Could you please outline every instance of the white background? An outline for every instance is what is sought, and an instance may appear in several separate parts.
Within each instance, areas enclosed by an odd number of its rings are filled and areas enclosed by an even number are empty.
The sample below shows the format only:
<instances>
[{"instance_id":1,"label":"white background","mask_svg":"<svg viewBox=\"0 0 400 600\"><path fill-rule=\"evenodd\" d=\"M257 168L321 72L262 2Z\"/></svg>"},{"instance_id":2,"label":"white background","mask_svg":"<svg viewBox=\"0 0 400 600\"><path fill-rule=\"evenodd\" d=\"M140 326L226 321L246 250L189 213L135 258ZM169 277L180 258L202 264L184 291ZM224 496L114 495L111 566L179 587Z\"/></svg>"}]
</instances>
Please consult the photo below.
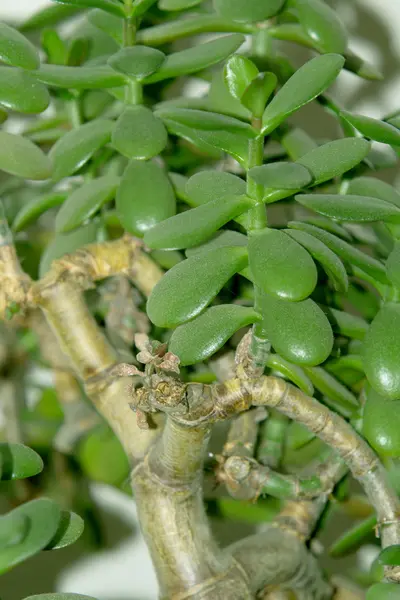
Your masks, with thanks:
<instances>
[{"instance_id":1,"label":"white background","mask_svg":"<svg viewBox=\"0 0 400 600\"><path fill-rule=\"evenodd\" d=\"M157 593L153 572L147 551L137 529L135 508L131 501L109 488L96 485L94 491L103 509L103 516L106 520L110 538L123 538L115 547L96 555L76 557L71 549L36 558L2 578L1 591L3 600L16 600L31 593L51 592L56 584L59 591L78 592L94 596L100 600L155 600ZM362 84L352 75L342 74L340 86L335 95L345 107L373 116L380 117L400 107L400 0L358 0L338 0L334 3L352 34L352 49L360 53L382 69L386 79L383 84ZM48 5L47 0L0 0L0 20L19 20L24 19L41 7ZM34 582L34 590L26 586L26 581ZM354 5L358 5L359 13L354 10Z\"/></svg>"}]
</instances>

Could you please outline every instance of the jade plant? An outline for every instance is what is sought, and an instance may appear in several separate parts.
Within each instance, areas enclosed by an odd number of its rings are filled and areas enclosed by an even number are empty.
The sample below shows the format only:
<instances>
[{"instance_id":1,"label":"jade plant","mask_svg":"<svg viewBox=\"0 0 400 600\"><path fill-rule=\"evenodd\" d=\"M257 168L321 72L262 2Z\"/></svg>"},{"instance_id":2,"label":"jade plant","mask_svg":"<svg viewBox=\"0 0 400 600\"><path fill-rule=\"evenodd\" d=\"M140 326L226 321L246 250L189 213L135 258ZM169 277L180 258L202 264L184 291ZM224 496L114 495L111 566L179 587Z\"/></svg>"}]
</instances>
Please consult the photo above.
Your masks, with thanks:
<instances>
[{"instance_id":1,"label":"jade plant","mask_svg":"<svg viewBox=\"0 0 400 600\"><path fill-rule=\"evenodd\" d=\"M400 152L400 112L377 119L344 110L330 88L344 70L371 82L383 76L352 50L346 29L331 6L320 0L57 0L20 25L0 23L0 183L1 195L0 252L1 378L0 473L2 497L10 509L0 517L0 573L5 573L39 552L63 548L81 537L93 547L103 542L89 483L101 480L132 496L158 581L160 598L173 600L346 599L390 600L400 595L400 193L379 172L395 166ZM365 544L372 545L376 557L371 568L350 563L337 569L329 558L355 555ZM297 111L309 103L322 124L315 138ZM35 600L81 600L82 596L45 590ZM226 540L216 525L227 526L230 540Z\"/></svg>"}]
</instances>

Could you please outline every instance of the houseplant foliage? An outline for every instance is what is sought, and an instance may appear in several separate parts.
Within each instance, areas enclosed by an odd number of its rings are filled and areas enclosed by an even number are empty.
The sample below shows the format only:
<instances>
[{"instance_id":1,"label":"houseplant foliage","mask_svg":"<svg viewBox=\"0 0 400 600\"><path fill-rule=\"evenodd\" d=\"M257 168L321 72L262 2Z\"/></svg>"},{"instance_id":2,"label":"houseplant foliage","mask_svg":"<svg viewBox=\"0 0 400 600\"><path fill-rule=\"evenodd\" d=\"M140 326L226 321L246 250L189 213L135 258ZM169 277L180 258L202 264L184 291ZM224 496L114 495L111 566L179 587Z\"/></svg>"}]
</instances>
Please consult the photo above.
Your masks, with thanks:
<instances>
[{"instance_id":1,"label":"houseplant foliage","mask_svg":"<svg viewBox=\"0 0 400 600\"><path fill-rule=\"evenodd\" d=\"M324 0L58 0L18 27L0 25L0 159L1 181L0 312L2 316L2 398L5 421L0 448L1 486L13 509L0 517L0 572L5 573L38 552L62 548L80 538L85 514L94 523L88 480L100 480L126 490L129 470L141 527L152 556L162 599L223 599L278 598L323 599L355 597L345 581L325 571L314 551L325 526L344 514L355 520L322 554L350 555L367 542L382 545L370 572L345 573L366 589L368 600L388 600L400 596L400 506L399 499L400 413L400 192L380 178L379 169L395 165L400 145L400 121L397 113L380 120L346 111L328 93L343 69L365 79L380 80L380 73L352 52L345 27ZM291 118L306 103L335 119L337 138L313 138ZM253 533L224 548L211 532L209 516L222 521L252 523ZM38 366L52 370L53 383L33 405L25 400ZM310 57L297 67L282 51L281 39L305 47ZM71 600L81 595L44 593L34 599ZM190 94L189 82L196 82L208 91ZM10 126L16 117L23 120L19 134Z\"/></svg>"}]
</instances>

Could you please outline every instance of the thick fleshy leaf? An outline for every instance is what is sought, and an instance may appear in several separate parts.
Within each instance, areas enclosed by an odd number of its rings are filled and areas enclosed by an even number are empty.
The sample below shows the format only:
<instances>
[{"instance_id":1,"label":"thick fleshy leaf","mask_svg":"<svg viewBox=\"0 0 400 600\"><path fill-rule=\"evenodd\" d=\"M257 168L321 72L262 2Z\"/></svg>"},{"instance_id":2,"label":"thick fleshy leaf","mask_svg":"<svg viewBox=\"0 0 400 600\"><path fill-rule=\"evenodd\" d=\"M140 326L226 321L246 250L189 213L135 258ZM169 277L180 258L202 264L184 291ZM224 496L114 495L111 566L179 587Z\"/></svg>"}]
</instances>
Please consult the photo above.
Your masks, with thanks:
<instances>
[{"instance_id":1,"label":"thick fleshy leaf","mask_svg":"<svg viewBox=\"0 0 400 600\"><path fill-rule=\"evenodd\" d=\"M366 375L371 385L377 392L394 400L400 400L400 372L399 368L400 358L400 304L394 303L387 303L380 310L372 322L368 331L365 337L364 345L363 362Z\"/></svg>"},{"instance_id":2,"label":"thick fleshy leaf","mask_svg":"<svg viewBox=\"0 0 400 600\"><path fill-rule=\"evenodd\" d=\"M142 106L127 106L122 112L115 125L112 136L112 144L121 154L129 158L140 160L146 160L154 157L163 151L168 141L168 134L162 121L157 117L153 113L149 108Z\"/></svg>"},{"instance_id":3,"label":"thick fleshy leaf","mask_svg":"<svg viewBox=\"0 0 400 600\"><path fill-rule=\"evenodd\" d=\"M53 179L57 181L73 174L88 162L98 150L110 141L113 128L114 125L112 121L104 119L97 119L67 133L52 147L49 156L53 164Z\"/></svg>"},{"instance_id":4,"label":"thick fleshy leaf","mask_svg":"<svg viewBox=\"0 0 400 600\"><path fill-rule=\"evenodd\" d=\"M248 245L249 257L249 266L255 282L261 289L268 293L283 299L297 302L303 300L311 294L317 282L317 270L314 262L308 252L292 238L280 230L267 228L263 230L251 232Z\"/></svg>"},{"instance_id":5,"label":"thick fleshy leaf","mask_svg":"<svg viewBox=\"0 0 400 600\"><path fill-rule=\"evenodd\" d=\"M348 49L345 54L346 62L344 68L356 74L360 77L367 80L374 81L380 81L384 79L384 75L382 73L378 68L357 55L355 53Z\"/></svg>"},{"instance_id":6,"label":"thick fleshy leaf","mask_svg":"<svg viewBox=\"0 0 400 600\"><path fill-rule=\"evenodd\" d=\"M158 0L133 0L132 9L131 8L132 17L136 18L140 16L150 9L150 7Z\"/></svg>"},{"instance_id":7,"label":"thick fleshy leaf","mask_svg":"<svg viewBox=\"0 0 400 600\"><path fill-rule=\"evenodd\" d=\"M331 280L335 288L339 291L346 292L348 288L348 279L345 267L342 262L332 250L331 250L322 242L313 236L303 231L286 229L284 232L292 237L297 242L303 246L311 255L315 260L319 262Z\"/></svg>"},{"instance_id":8,"label":"thick fleshy leaf","mask_svg":"<svg viewBox=\"0 0 400 600\"><path fill-rule=\"evenodd\" d=\"M225 82L231 95L235 98L240 100L249 85L259 74L259 70L253 62L244 56L234 55L228 61L224 70L224 74Z\"/></svg>"},{"instance_id":9,"label":"thick fleshy leaf","mask_svg":"<svg viewBox=\"0 0 400 600\"><path fill-rule=\"evenodd\" d=\"M314 58L309 61L299 69L295 73L282 87L267 107L263 115L263 133L267 134L274 130L288 117L302 106L313 100L321 93L329 87L336 78L344 65L344 58L337 54L326 54Z\"/></svg>"},{"instance_id":10,"label":"thick fleshy leaf","mask_svg":"<svg viewBox=\"0 0 400 600\"><path fill-rule=\"evenodd\" d=\"M5 549L8 547L17 545L21 543L25 537L30 526L29 519L23 515L8 514L6 518L0 519L0 549Z\"/></svg>"},{"instance_id":11,"label":"thick fleshy leaf","mask_svg":"<svg viewBox=\"0 0 400 600\"><path fill-rule=\"evenodd\" d=\"M219 68L210 73L211 79L210 85L208 91L207 96L202 99L192 99L192 101L202 102L205 103L204 109L214 112L250 121L251 117L250 111L244 107L240 100L231 95L225 80L224 69Z\"/></svg>"},{"instance_id":12,"label":"thick fleshy leaf","mask_svg":"<svg viewBox=\"0 0 400 600\"><path fill-rule=\"evenodd\" d=\"M242 270L247 264L247 249L239 247L225 247L204 253L187 259L169 270L155 286L149 298L147 305L147 313L151 321L156 325L162 327L175 327L195 317L202 312L218 293L227 281L236 273Z\"/></svg>"},{"instance_id":13,"label":"thick fleshy leaf","mask_svg":"<svg viewBox=\"0 0 400 600\"><path fill-rule=\"evenodd\" d=\"M205 150L220 150L229 154L244 164L247 164L249 140L256 138L256 131L248 124L237 119L220 114L197 110L174 108L162 109L155 112L165 123L170 132L183 138Z\"/></svg>"},{"instance_id":14,"label":"thick fleshy leaf","mask_svg":"<svg viewBox=\"0 0 400 600\"><path fill-rule=\"evenodd\" d=\"M362 433L369 443L376 451L379 455L395 457L400 456L400 400L391 400L384 396L379 394L373 389L368 389L367 396L363 412L363 418Z\"/></svg>"},{"instance_id":15,"label":"thick fleshy leaf","mask_svg":"<svg viewBox=\"0 0 400 600\"><path fill-rule=\"evenodd\" d=\"M116 207L121 224L128 232L141 237L149 229L158 223L174 215L176 210L176 200L172 185L167 175L161 166L154 162L147 162L132 160L125 170L116 197Z\"/></svg>"},{"instance_id":16,"label":"thick fleshy leaf","mask_svg":"<svg viewBox=\"0 0 400 600\"><path fill-rule=\"evenodd\" d=\"M362 318L352 314L326 306L320 305L320 306L328 318L334 331L340 334L353 339L363 340L369 328L369 323Z\"/></svg>"},{"instance_id":17,"label":"thick fleshy leaf","mask_svg":"<svg viewBox=\"0 0 400 600\"><path fill-rule=\"evenodd\" d=\"M364 544L367 538L376 535L374 530L377 523L377 518L375 514L373 514L355 525L339 537L332 545L329 550L330 555L337 558L348 555L354 552Z\"/></svg>"},{"instance_id":18,"label":"thick fleshy leaf","mask_svg":"<svg viewBox=\"0 0 400 600\"><path fill-rule=\"evenodd\" d=\"M328 358L333 346L333 335L329 322L321 309L310 299L299 302L289 302L266 294L261 297L260 310L263 316L263 326L274 349L282 356L294 364L298 364L314 366L323 362Z\"/></svg>"},{"instance_id":19,"label":"thick fleshy leaf","mask_svg":"<svg viewBox=\"0 0 400 600\"><path fill-rule=\"evenodd\" d=\"M301 222L295 221L287 223L291 229L298 229L306 232L314 236L325 244L343 260L357 267L373 278L382 283L388 282L384 265L377 260L368 255L336 236L316 226Z\"/></svg>"},{"instance_id":20,"label":"thick fleshy leaf","mask_svg":"<svg viewBox=\"0 0 400 600\"><path fill-rule=\"evenodd\" d=\"M248 242L247 236L239 232L230 230L223 230L217 233L203 244L187 249L185 253L187 257L193 256L200 253L207 252L214 249L229 246L247 246Z\"/></svg>"},{"instance_id":21,"label":"thick fleshy leaf","mask_svg":"<svg viewBox=\"0 0 400 600\"><path fill-rule=\"evenodd\" d=\"M274 371L279 373L287 379L294 383L305 393L311 396L314 394L314 388L312 382L307 376L302 368L297 365L291 363L277 354L272 353L267 357L266 366Z\"/></svg>"},{"instance_id":22,"label":"thick fleshy leaf","mask_svg":"<svg viewBox=\"0 0 400 600\"><path fill-rule=\"evenodd\" d=\"M400 145L400 132L396 127L385 122L362 115L351 113L347 111L341 111L341 116L360 132L365 137L376 141L397 146Z\"/></svg>"},{"instance_id":23,"label":"thick fleshy leaf","mask_svg":"<svg viewBox=\"0 0 400 600\"><path fill-rule=\"evenodd\" d=\"M380 199L366 196L349 195L329 194L304 194L294 197L299 203L325 216L342 221L370 222L378 220L392 222L400 222L400 209Z\"/></svg>"},{"instance_id":24,"label":"thick fleshy leaf","mask_svg":"<svg viewBox=\"0 0 400 600\"><path fill-rule=\"evenodd\" d=\"M213 171L205 170L198 173L189 178L186 184L186 193L192 206L198 206L222 197L236 195L242 195L246 193L246 182L234 175L223 171Z\"/></svg>"},{"instance_id":25,"label":"thick fleshy leaf","mask_svg":"<svg viewBox=\"0 0 400 600\"><path fill-rule=\"evenodd\" d=\"M40 63L38 52L31 42L23 35L18 31L5 23L0 23L0 61L9 65L16 67L20 67L24 69L35 69L39 67Z\"/></svg>"},{"instance_id":26,"label":"thick fleshy leaf","mask_svg":"<svg viewBox=\"0 0 400 600\"><path fill-rule=\"evenodd\" d=\"M229 196L222 198L218 198L208 203L181 213L161 222L146 232L144 239L145 244L151 248L178 249L189 248L198 245L208 238L226 223L254 206L254 200L246 196Z\"/></svg>"},{"instance_id":27,"label":"thick fleshy leaf","mask_svg":"<svg viewBox=\"0 0 400 600\"><path fill-rule=\"evenodd\" d=\"M4 131L0 131L0 170L22 178L36 180L43 180L48 178L51 173L51 164L48 158L39 147L29 140L19 135L8 133Z\"/></svg>"},{"instance_id":28,"label":"thick fleshy leaf","mask_svg":"<svg viewBox=\"0 0 400 600\"><path fill-rule=\"evenodd\" d=\"M8 109L27 114L35 114L43 112L49 106L50 96L46 87L35 79L34 75L30 72L11 67L0 67L0 104Z\"/></svg>"},{"instance_id":29,"label":"thick fleshy leaf","mask_svg":"<svg viewBox=\"0 0 400 600\"><path fill-rule=\"evenodd\" d=\"M87 225L71 232L64 234L57 234L51 243L46 248L41 258L40 265L40 276L43 276L49 269L52 262L57 259L68 253L70 253L87 244L95 242L97 237L98 227L97 223L92 222Z\"/></svg>"},{"instance_id":30,"label":"thick fleshy leaf","mask_svg":"<svg viewBox=\"0 0 400 600\"><path fill-rule=\"evenodd\" d=\"M66 64L67 60L68 52L67 44L63 40L55 29L46 29L42 32L41 39L41 44L46 56L48 63L61 65Z\"/></svg>"},{"instance_id":31,"label":"thick fleshy leaf","mask_svg":"<svg viewBox=\"0 0 400 600\"><path fill-rule=\"evenodd\" d=\"M159 0L158 6L161 10L168 11L178 11L183 10L194 7L199 5L204 0Z\"/></svg>"},{"instance_id":32,"label":"thick fleshy leaf","mask_svg":"<svg viewBox=\"0 0 400 600\"><path fill-rule=\"evenodd\" d=\"M298 190L310 184L312 180L312 176L309 170L300 164L285 162L275 162L266 165L255 167L249 170L248 174L256 183L268 188Z\"/></svg>"},{"instance_id":33,"label":"thick fleshy leaf","mask_svg":"<svg viewBox=\"0 0 400 600\"><path fill-rule=\"evenodd\" d=\"M349 417L360 407L356 397L341 383L334 377L321 367L311 367L305 366L304 368L307 375L313 383L314 387L320 391L327 399L332 408L344 416Z\"/></svg>"},{"instance_id":34,"label":"thick fleshy leaf","mask_svg":"<svg viewBox=\"0 0 400 600\"><path fill-rule=\"evenodd\" d=\"M89 181L77 189L66 199L57 215L55 223L55 228L57 233L65 233L78 227L97 212L103 204L113 199L120 181L119 177L111 175L107 175L97 179Z\"/></svg>"},{"instance_id":35,"label":"thick fleshy leaf","mask_svg":"<svg viewBox=\"0 0 400 600\"><path fill-rule=\"evenodd\" d=\"M275 16L283 7L285 0L264 0L261 2L258 0L213 0L214 9L223 16L232 19L240 21L248 21L252 22L263 21L268 18Z\"/></svg>"},{"instance_id":36,"label":"thick fleshy leaf","mask_svg":"<svg viewBox=\"0 0 400 600\"><path fill-rule=\"evenodd\" d=\"M378 560L379 564L389 566L400 566L400 545L392 545L385 548L379 553Z\"/></svg>"},{"instance_id":37,"label":"thick fleshy leaf","mask_svg":"<svg viewBox=\"0 0 400 600\"><path fill-rule=\"evenodd\" d=\"M207 359L220 349L237 330L261 319L259 315L251 308L234 305L220 305L209 308L202 314L195 319L178 327L173 333L169 342L169 350L179 357L182 365L190 365Z\"/></svg>"},{"instance_id":38,"label":"thick fleshy leaf","mask_svg":"<svg viewBox=\"0 0 400 600\"><path fill-rule=\"evenodd\" d=\"M400 244L398 241L388 258L386 264L386 268L388 277L392 284L400 291Z\"/></svg>"},{"instance_id":39,"label":"thick fleshy leaf","mask_svg":"<svg viewBox=\"0 0 400 600\"><path fill-rule=\"evenodd\" d=\"M46 6L36 12L26 20L19 26L19 30L23 32L39 29L43 30L44 28L53 26L66 21L78 14L84 9L76 6L60 5L49 5L51 6Z\"/></svg>"},{"instance_id":40,"label":"thick fleshy leaf","mask_svg":"<svg viewBox=\"0 0 400 600\"><path fill-rule=\"evenodd\" d=\"M244 35L236 33L226 36L174 53L169 54L156 73L151 75L144 80L148 83L151 83L190 74L209 67L220 62L228 57L236 51L244 43Z\"/></svg>"},{"instance_id":41,"label":"thick fleshy leaf","mask_svg":"<svg viewBox=\"0 0 400 600\"><path fill-rule=\"evenodd\" d=\"M43 468L43 462L40 456L32 449L22 444L12 443L0 443L0 461L1 467L0 476L0 480L12 480L21 479L34 476L41 472Z\"/></svg>"},{"instance_id":42,"label":"thick fleshy leaf","mask_svg":"<svg viewBox=\"0 0 400 600\"><path fill-rule=\"evenodd\" d=\"M16 565L22 562L31 556L39 552L47 545L54 535L57 529L60 517L60 510L57 504L52 500L45 498L41 498L26 503L15 509L12 512L0 517L0 528L1 530L3 520L18 518L21 516L29 519L29 526L23 539L17 544L0 548L0 574L4 573Z\"/></svg>"},{"instance_id":43,"label":"thick fleshy leaf","mask_svg":"<svg viewBox=\"0 0 400 600\"><path fill-rule=\"evenodd\" d=\"M59 206L65 201L67 194L65 193L52 193L41 196L35 197L22 207L20 211L17 214L12 224L12 228L14 232L19 232L37 220L43 213L52 208Z\"/></svg>"},{"instance_id":44,"label":"thick fleshy leaf","mask_svg":"<svg viewBox=\"0 0 400 600\"><path fill-rule=\"evenodd\" d=\"M123 46L124 40L124 34L123 29L125 21L118 17L105 12L100 9L93 9L86 15L89 23L116 41L119 46Z\"/></svg>"},{"instance_id":45,"label":"thick fleshy leaf","mask_svg":"<svg viewBox=\"0 0 400 600\"><path fill-rule=\"evenodd\" d=\"M265 72L260 74L248 85L241 98L241 104L249 110L253 116L259 119L262 117L266 105L277 85L278 80L276 75L271 72Z\"/></svg>"},{"instance_id":46,"label":"thick fleshy leaf","mask_svg":"<svg viewBox=\"0 0 400 600\"><path fill-rule=\"evenodd\" d=\"M84 531L84 522L82 518L74 512L66 511L62 511L57 531L48 544L44 549L47 550L55 550L67 547L77 541Z\"/></svg>"},{"instance_id":47,"label":"thick fleshy leaf","mask_svg":"<svg viewBox=\"0 0 400 600\"><path fill-rule=\"evenodd\" d=\"M136 46L128 47L122 49L117 53L110 57L107 62L113 69L137 80L141 80L157 71L165 59L165 54L159 50L145 46L137 45Z\"/></svg>"},{"instance_id":48,"label":"thick fleshy leaf","mask_svg":"<svg viewBox=\"0 0 400 600\"><path fill-rule=\"evenodd\" d=\"M44 64L35 74L36 78L51 87L68 88L79 90L90 89L112 88L122 86L126 84L126 78L123 74L118 73L108 65L92 66L81 66L77 67L56 65Z\"/></svg>"},{"instance_id":49,"label":"thick fleshy leaf","mask_svg":"<svg viewBox=\"0 0 400 600\"><path fill-rule=\"evenodd\" d=\"M398 600L400 596L399 595L399 585L395 583L377 583L370 587L367 592L366 600Z\"/></svg>"},{"instance_id":50,"label":"thick fleshy leaf","mask_svg":"<svg viewBox=\"0 0 400 600\"><path fill-rule=\"evenodd\" d=\"M292 160L296 161L313 150L318 147L318 144L303 130L299 128L294 128L281 138L281 142L283 146Z\"/></svg>"},{"instance_id":51,"label":"thick fleshy leaf","mask_svg":"<svg viewBox=\"0 0 400 600\"><path fill-rule=\"evenodd\" d=\"M366 140L354 138L345 138L333 141L313 149L300 157L296 162L306 167L312 174L314 179L313 184L317 185L341 175L358 165L367 155L370 149L370 145Z\"/></svg>"},{"instance_id":52,"label":"thick fleshy leaf","mask_svg":"<svg viewBox=\"0 0 400 600\"><path fill-rule=\"evenodd\" d=\"M69 5L76 6L82 8L98 8L111 14L116 15L121 17L125 17L125 12L123 6L120 2L112 0L54 0L54 1Z\"/></svg>"},{"instance_id":53,"label":"thick fleshy leaf","mask_svg":"<svg viewBox=\"0 0 400 600\"><path fill-rule=\"evenodd\" d=\"M394 187L379 179L372 177L359 177L350 180L345 188L345 193L379 198L400 208L400 194Z\"/></svg>"},{"instance_id":54,"label":"thick fleshy leaf","mask_svg":"<svg viewBox=\"0 0 400 600\"><path fill-rule=\"evenodd\" d=\"M337 12L330 7L322 0L294 0L293 4L297 11L299 21L307 34L312 40L318 50L324 52L334 52L342 55L346 50L347 46L347 37L346 32L342 24L337 15Z\"/></svg>"}]
</instances>

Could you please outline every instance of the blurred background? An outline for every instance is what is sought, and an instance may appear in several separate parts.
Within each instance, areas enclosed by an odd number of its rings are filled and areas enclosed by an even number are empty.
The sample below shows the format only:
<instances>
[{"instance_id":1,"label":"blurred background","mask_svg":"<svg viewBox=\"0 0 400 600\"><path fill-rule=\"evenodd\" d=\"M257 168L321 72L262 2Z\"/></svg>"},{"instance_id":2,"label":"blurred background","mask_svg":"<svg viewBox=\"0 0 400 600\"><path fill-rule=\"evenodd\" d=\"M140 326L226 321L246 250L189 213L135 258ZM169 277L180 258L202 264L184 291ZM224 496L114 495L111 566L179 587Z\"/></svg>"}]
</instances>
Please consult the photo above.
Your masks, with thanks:
<instances>
[{"instance_id":1,"label":"blurred background","mask_svg":"<svg viewBox=\"0 0 400 600\"><path fill-rule=\"evenodd\" d=\"M54 591L77 592L93 596L101 600L156 600L157 588L150 560L138 527L134 503L130 497L110 486L93 484L91 491L98 507L98 518L102 525L105 549L91 554L79 543L62 551L40 554L0 579L0 593L3 600L18 600L32 594ZM348 72L342 73L332 95L349 110L380 118L400 108L400 0L331 0L330 4L335 7L349 30L351 39L351 49L369 61L383 72L385 80L378 83L364 81ZM0 0L0 20L15 24L25 19L39 9L49 4L48 0ZM301 119L308 118L308 129L317 137L327 137L336 135L326 129L321 132L321 121L309 106L301 115ZM398 174L394 168L382 175L393 182Z\"/></svg>"}]
</instances>

